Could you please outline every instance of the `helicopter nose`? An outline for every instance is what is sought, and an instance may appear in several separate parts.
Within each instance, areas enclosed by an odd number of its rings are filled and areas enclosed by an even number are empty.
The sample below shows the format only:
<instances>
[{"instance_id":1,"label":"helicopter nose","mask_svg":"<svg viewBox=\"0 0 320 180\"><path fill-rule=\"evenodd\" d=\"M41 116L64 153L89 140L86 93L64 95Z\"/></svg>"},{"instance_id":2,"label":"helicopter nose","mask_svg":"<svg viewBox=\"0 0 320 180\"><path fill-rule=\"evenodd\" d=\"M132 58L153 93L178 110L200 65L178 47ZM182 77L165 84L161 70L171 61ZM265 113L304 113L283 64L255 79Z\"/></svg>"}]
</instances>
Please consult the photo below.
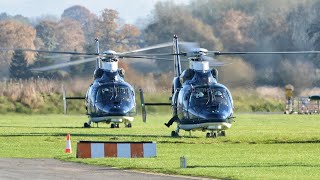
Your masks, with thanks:
<instances>
[{"instance_id":1,"label":"helicopter nose","mask_svg":"<svg viewBox=\"0 0 320 180\"><path fill-rule=\"evenodd\" d=\"M119 106L114 106L109 109L109 114L123 116L127 114L125 113L129 112L125 109L127 108L122 108Z\"/></svg>"},{"instance_id":2,"label":"helicopter nose","mask_svg":"<svg viewBox=\"0 0 320 180\"><path fill-rule=\"evenodd\" d=\"M206 119L210 119L210 120L214 119L218 121L222 121L226 119L227 117L227 115L219 113L203 113L202 116Z\"/></svg>"},{"instance_id":3,"label":"helicopter nose","mask_svg":"<svg viewBox=\"0 0 320 180\"><path fill-rule=\"evenodd\" d=\"M134 106L123 105L119 104L115 105L117 104L113 104L110 108L109 106L109 111L110 113L119 114L126 115L131 112L134 107Z\"/></svg>"},{"instance_id":4,"label":"helicopter nose","mask_svg":"<svg viewBox=\"0 0 320 180\"><path fill-rule=\"evenodd\" d=\"M121 113L126 113L126 110L125 109L121 109L120 107L116 108L110 108L110 112Z\"/></svg>"},{"instance_id":5,"label":"helicopter nose","mask_svg":"<svg viewBox=\"0 0 320 180\"><path fill-rule=\"evenodd\" d=\"M189 115L191 118L195 118L195 119L199 118L203 120L203 121L214 122L225 122L228 117L230 114L231 113L223 112L217 112L207 111L195 112L189 111Z\"/></svg>"}]
</instances>

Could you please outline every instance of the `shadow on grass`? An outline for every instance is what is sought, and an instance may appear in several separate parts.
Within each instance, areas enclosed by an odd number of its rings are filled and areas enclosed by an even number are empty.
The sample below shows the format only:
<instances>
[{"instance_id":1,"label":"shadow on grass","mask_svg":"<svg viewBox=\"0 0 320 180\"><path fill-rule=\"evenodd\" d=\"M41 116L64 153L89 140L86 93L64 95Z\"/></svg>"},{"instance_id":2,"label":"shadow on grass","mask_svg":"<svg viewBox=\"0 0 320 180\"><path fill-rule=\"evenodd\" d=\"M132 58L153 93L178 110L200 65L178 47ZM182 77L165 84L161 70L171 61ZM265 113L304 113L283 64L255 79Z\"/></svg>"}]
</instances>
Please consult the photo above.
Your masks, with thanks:
<instances>
[{"instance_id":1,"label":"shadow on grass","mask_svg":"<svg viewBox=\"0 0 320 180\"><path fill-rule=\"evenodd\" d=\"M127 134L73 134L72 132L71 136L74 137L84 137L82 138L89 137L105 137L110 138L105 140L106 141L110 141L121 142L125 140L123 139L119 139L123 137L128 137L133 138L131 137L145 138L147 142L151 140L148 138L170 138L167 140L156 140L157 143L166 144L164 143L177 144L197 144L197 142L187 141L184 140L180 137L175 137L159 135L147 135ZM0 137L37 137L35 136L42 137L61 137L65 138L66 134L67 133L18 133L14 134L0 134ZM145 141L142 139L138 139L140 140L130 140L130 142L136 142ZM101 140L97 140L101 142L103 141Z\"/></svg>"},{"instance_id":2,"label":"shadow on grass","mask_svg":"<svg viewBox=\"0 0 320 180\"><path fill-rule=\"evenodd\" d=\"M153 137L157 138L160 137L167 138L177 139L179 138L175 137L160 135L147 135L129 134L85 134L75 133L71 133L72 136L81 137L85 136L90 137L116 137L114 136L121 137L137 137L146 138ZM30 136L58 136L65 137L66 135L66 133L16 133L14 134L0 134L0 137L14 137L25 136L23 137Z\"/></svg>"},{"instance_id":3,"label":"shadow on grass","mask_svg":"<svg viewBox=\"0 0 320 180\"><path fill-rule=\"evenodd\" d=\"M287 164L282 164L266 163L263 163L259 164L254 164L236 165L201 165L188 166L187 168L266 168L271 167L269 168L286 167L310 167L319 168L320 166L320 164L313 165L311 164L293 163Z\"/></svg>"},{"instance_id":4,"label":"shadow on grass","mask_svg":"<svg viewBox=\"0 0 320 180\"><path fill-rule=\"evenodd\" d=\"M45 128L60 129L85 129L82 127L76 127L60 126L53 126L47 127L49 126L42 126L44 127L40 126L33 127L31 126L10 126L0 125L0 129L1 127L10 128ZM106 127L101 127L104 128Z\"/></svg>"},{"instance_id":5,"label":"shadow on grass","mask_svg":"<svg viewBox=\"0 0 320 180\"><path fill-rule=\"evenodd\" d=\"M271 140L259 143L262 144L304 144L313 143L317 144L315 143L320 143L320 139L315 139L317 140L293 140L283 141ZM251 144L257 144L255 143L248 143Z\"/></svg>"}]
</instances>

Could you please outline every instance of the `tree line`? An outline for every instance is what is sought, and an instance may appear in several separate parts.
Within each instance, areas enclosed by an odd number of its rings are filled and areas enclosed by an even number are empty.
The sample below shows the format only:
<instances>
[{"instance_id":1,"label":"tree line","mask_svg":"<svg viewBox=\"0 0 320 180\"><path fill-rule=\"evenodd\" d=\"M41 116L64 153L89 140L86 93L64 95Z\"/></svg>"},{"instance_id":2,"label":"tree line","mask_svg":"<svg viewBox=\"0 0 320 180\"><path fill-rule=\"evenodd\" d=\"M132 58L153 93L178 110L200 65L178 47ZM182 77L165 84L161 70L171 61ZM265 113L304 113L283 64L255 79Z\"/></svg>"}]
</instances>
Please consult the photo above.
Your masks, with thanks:
<instances>
[{"instance_id":1,"label":"tree line","mask_svg":"<svg viewBox=\"0 0 320 180\"><path fill-rule=\"evenodd\" d=\"M126 24L120 19L117 10L105 9L98 15L92 13L86 8L82 6L74 6L65 10L60 18L44 17L34 22L22 16L10 16L4 13L0 14L0 43L8 48L33 48L50 50L94 52L94 37L99 37L101 46L106 49L110 48L117 51L123 51L153 44L171 41L173 34L178 34L180 40L198 42L200 46L210 50L225 51L281 51L304 50L320 50L320 10L320 0L283 0L279 1L273 0L266 1L262 0L191 0L189 4L183 5L174 3L174 1L160 2L156 4L151 17L144 19L145 26L141 28L136 25ZM231 62L231 65L219 68L219 80L230 86L258 86L262 85L281 86L290 83L299 88L318 86L320 81L319 75L320 63L318 55L264 55L251 55L249 56L219 57L221 61ZM55 63L49 55L36 55L32 53L23 53L26 66L38 66ZM0 59L1 76L8 76L13 68L8 68L14 59L11 52L1 52ZM93 73L87 67L93 67L93 63L72 68L77 75ZM172 71L172 65L167 62L158 62L153 70L162 69L158 72ZM62 72L54 74L41 74L48 77L63 76ZM135 70L143 72L145 66L135 66ZM80 57L72 57L72 61Z\"/></svg>"},{"instance_id":2,"label":"tree line","mask_svg":"<svg viewBox=\"0 0 320 180\"><path fill-rule=\"evenodd\" d=\"M60 51L95 52L94 38L99 36L100 46L106 48L111 48L117 51L124 51L136 47L139 40L140 31L135 25L121 23L118 12L111 9L104 9L99 16L92 13L86 8L82 6L73 6L63 11L61 18L57 19L50 17L46 17L40 18L36 23L32 22L27 18L20 16L11 16L4 13L0 14L0 43L4 46L1 48L21 48L36 49L54 51ZM19 78L26 79L35 76L55 78L64 76L64 71L37 73L26 72L22 74L17 73L25 69L53 64L58 60L63 61L76 60L80 58L75 56L70 57L54 56L40 53L36 54L32 52L0 52L0 61L1 75L4 77ZM94 62L70 68L77 75L81 74L92 73L92 69L83 67L94 67Z\"/></svg>"}]
</instances>

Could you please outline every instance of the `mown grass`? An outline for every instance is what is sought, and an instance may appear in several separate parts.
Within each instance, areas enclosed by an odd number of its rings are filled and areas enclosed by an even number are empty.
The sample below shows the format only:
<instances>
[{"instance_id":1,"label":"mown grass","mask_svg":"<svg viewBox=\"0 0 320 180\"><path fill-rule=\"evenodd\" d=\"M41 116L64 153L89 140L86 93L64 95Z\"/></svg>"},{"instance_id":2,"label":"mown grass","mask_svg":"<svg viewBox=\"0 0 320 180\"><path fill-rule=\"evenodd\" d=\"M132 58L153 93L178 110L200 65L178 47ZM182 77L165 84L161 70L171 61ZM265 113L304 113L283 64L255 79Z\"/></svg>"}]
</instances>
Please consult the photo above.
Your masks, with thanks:
<instances>
[{"instance_id":1,"label":"mown grass","mask_svg":"<svg viewBox=\"0 0 320 180\"><path fill-rule=\"evenodd\" d=\"M320 126L319 115L304 115L238 114L236 120L231 129L227 131L227 137L220 137L216 139L207 139L204 132L193 132L190 138L188 132L181 131L182 138L173 138L169 136L174 127L166 128L163 124L171 116L160 114L149 114L147 124L141 123L141 118L137 116L132 128L109 129L109 125L99 124L99 128L82 129L82 125L86 120L86 116L71 115L67 116L61 115L25 115L9 114L0 116L0 157L45 158L56 158L64 160L98 165L165 173L208 177L226 179L320 179ZM121 159L114 158L96 159L75 159L76 142L80 140L123 141L157 141L157 158ZM73 153L69 155L64 154L66 133L71 133ZM187 158L188 169L181 169L179 159L182 155Z\"/></svg>"}]
</instances>

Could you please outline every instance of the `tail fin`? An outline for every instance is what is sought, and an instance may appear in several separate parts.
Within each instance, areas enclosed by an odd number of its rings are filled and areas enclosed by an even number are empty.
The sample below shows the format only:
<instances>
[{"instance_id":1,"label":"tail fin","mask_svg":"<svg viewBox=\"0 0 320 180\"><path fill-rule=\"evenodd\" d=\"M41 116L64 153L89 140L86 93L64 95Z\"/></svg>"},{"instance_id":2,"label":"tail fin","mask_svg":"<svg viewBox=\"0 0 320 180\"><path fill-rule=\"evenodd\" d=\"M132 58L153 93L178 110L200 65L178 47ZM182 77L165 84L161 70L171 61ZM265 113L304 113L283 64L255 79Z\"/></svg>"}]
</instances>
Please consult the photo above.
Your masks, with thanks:
<instances>
[{"instance_id":1,"label":"tail fin","mask_svg":"<svg viewBox=\"0 0 320 180\"><path fill-rule=\"evenodd\" d=\"M99 45L99 41L98 38L95 38L96 46L96 54L99 55L100 51ZM96 64L95 69L101 68L100 67L100 62L99 57L97 57L96 62Z\"/></svg>"},{"instance_id":2,"label":"tail fin","mask_svg":"<svg viewBox=\"0 0 320 180\"><path fill-rule=\"evenodd\" d=\"M146 106L170 106L173 104L169 103L145 103L143 91L142 89L139 89L140 94L140 98L142 111L142 118L143 122L147 123L146 122L147 113L146 110Z\"/></svg>"},{"instance_id":3,"label":"tail fin","mask_svg":"<svg viewBox=\"0 0 320 180\"><path fill-rule=\"evenodd\" d=\"M86 98L84 97L67 97L66 95L66 91L63 85L62 88L63 101L64 109L64 114L67 114L68 107L67 100L83 100Z\"/></svg>"},{"instance_id":4,"label":"tail fin","mask_svg":"<svg viewBox=\"0 0 320 180\"><path fill-rule=\"evenodd\" d=\"M139 89L140 93L140 97L142 112L142 119L145 124L146 122L146 110L145 106L144 97L143 90L141 89Z\"/></svg>"},{"instance_id":5,"label":"tail fin","mask_svg":"<svg viewBox=\"0 0 320 180\"><path fill-rule=\"evenodd\" d=\"M178 39L177 35L174 35L173 42L173 53L178 54L174 56L174 67L175 77L179 77L181 74L181 66L180 55L177 55L181 52L179 52Z\"/></svg>"},{"instance_id":6,"label":"tail fin","mask_svg":"<svg viewBox=\"0 0 320 180\"><path fill-rule=\"evenodd\" d=\"M174 94L177 90L179 88L181 88L180 76L182 72L181 68L181 64L179 52L178 39L177 35L174 35L173 42L173 53L177 55L174 55L174 75L172 89L172 94L171 98L173 98Z\"/></svg>"}]
</instances>

